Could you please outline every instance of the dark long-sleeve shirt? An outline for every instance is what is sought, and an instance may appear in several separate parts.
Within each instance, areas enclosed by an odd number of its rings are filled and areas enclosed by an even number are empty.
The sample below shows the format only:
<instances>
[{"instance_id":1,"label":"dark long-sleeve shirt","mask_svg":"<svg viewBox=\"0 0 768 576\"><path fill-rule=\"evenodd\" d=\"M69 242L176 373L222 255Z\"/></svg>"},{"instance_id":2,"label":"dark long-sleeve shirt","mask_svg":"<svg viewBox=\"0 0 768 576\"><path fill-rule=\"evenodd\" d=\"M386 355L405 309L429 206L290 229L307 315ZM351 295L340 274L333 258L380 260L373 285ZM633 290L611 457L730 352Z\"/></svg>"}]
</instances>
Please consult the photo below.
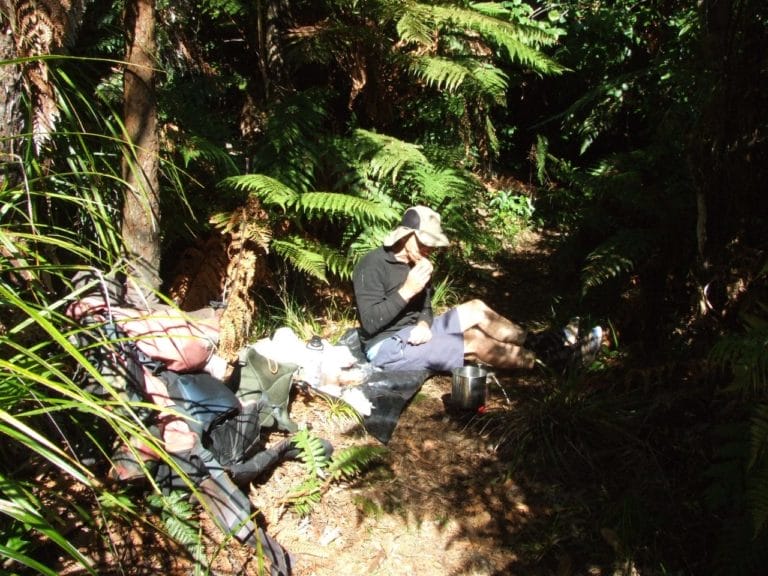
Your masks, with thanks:
<instances>
[{"instance_id":1,"label":"dark long-sleeve shirt","mask_svg":"<svg viewBox=\"0 0 768 576\"><path fill-rule=\"evenodd\" d=\"M410 268L408 264L398 261L391 252L383 247L379 247L364 256L354 270L353 281L358 319L360 326L359 333L362 347L364 351L407 326L412 326L422 320L431 326L433 315L431 304L431 289L429 285L407 303L397 292L405 282Z\"/></svg>"}]
</instances>

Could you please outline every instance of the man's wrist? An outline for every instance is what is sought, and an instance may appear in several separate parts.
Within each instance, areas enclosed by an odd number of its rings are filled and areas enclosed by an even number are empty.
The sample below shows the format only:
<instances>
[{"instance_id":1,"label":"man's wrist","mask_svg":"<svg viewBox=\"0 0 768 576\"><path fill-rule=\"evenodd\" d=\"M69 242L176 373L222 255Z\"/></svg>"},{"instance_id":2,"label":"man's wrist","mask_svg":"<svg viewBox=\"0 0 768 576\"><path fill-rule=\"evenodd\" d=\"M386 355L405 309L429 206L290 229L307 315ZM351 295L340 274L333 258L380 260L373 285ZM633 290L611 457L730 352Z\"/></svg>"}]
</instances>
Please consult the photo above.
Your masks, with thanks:
<instances>
[{"instance_id":1,"label":"man's wrist","mask_svg":"<svg viewBox=\"0 0 768 576\"><path fill-rule=\"evenodd\" d=\"M408 302L409 301L416 295L416 293L412 291L405 286L402 286L398 291L398 293L404 301Z\"/></svg>"}]
</instances>

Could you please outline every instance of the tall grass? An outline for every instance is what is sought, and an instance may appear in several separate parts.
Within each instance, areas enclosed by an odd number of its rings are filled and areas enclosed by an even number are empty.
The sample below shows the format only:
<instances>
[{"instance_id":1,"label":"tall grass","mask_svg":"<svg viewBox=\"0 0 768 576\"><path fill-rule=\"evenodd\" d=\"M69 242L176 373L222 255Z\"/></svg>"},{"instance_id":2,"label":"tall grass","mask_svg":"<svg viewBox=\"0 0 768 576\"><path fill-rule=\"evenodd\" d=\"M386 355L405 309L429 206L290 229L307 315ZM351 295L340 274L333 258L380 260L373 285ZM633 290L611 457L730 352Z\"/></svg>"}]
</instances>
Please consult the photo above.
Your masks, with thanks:
<instances>
[{"instance_id":1,"label":"tall grass","mask_svg":"<svg viewBox=\"0 0 768 576\"><path fill-rule=\"evenodd\" d=\"M76 271L91 266L106 270L120 262L122 246L119 230L122 181L120 176L122 127L110 109L75 87L63 71L58 69L60 122L41 156L33 152L30 135L16 135L15 141L29 145L16 157L3 159L8 177L0 188L0 415L0 514L4 517L0 543L3 570L56 574L62 565L74 563L90 574L100 573L94 547L84 549L76 543L84 530L101 535L103 548L115 552L110 526L139 523L164 533L164 528L122 492L126 489L103 482L113 442L134 437L153 447L171 462L136 414L136 407L118 394L69 338L78 330L64 312L74 297L70 280ZM98 382L107 394L96 395L83 385L84 378Z\"/></svg>"}]
</instances>

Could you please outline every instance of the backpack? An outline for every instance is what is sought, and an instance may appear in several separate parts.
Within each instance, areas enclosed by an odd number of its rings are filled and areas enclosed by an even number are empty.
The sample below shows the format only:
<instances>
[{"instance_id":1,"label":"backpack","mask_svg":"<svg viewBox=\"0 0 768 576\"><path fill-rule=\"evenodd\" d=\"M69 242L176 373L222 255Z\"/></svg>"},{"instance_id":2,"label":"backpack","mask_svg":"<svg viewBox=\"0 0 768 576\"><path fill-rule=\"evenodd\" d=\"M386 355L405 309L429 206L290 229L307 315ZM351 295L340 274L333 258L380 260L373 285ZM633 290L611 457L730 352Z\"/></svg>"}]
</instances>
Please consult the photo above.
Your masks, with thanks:
<instances>
[{"instance_id":1,"label":"backpack","mask_svg":"<svg viewBox=\"0 0 768 576\"><path fill-rule=\"evenodd\" d=\"M251 346L241 351L239 360L240 368L239 382L237 390L237 396L244 405L254 402L258 403L261 407L259 411L260 417L259 422L261 426L268 427L276 425L278 429L292 433L297 431L298 427L296 423L290 420L288 408L294 378L300 367L296 364L280 362L263 355Z\"/></svg>"},{"instance_id":2,"label":"backpack","mask_svg":"<svg viewBox=\"0 0 768 576\"><path fill-rule=\"evenodd\" d=\"M218 324L210 319L197 319L171 307L156 311L142 311L124 300L118 281L92 269L75 280L77 298L68 306L65 313L82 327L72 332L70 340L80 348L113 390L126 400L153 403L167 410L138 410L141 419L161 440L177 465L197 484L200 499L213 514L213 519L222 530L232 533L238 540L261 550L270 562L270 573L279 576L290 575L292 559L286 550L254 523L250 501L227 472L231 469L255 475L261 470L255 464L263 460L275 464L281 454L270 454L270 458L258 460L261 428L277 424L282 429L295 431L296 427L288 418L288 405L294 368L283 365L274 371L274 364L247 352L240 371L241 383L234 381L234 389L205 371L218 342ZM164 491L187 487L173 468L157 457L154 469L156 482ZM92 379L83 382L94 394L107 397L111 392ZM148 459L155 457L152 448L140 447L139 453ZM114 452L124 457L134 454L121 445ZM144 478L142 467L139 474L118 479ZM113 464L119 461L113 453Z\"/></svg>"}]
</instances>

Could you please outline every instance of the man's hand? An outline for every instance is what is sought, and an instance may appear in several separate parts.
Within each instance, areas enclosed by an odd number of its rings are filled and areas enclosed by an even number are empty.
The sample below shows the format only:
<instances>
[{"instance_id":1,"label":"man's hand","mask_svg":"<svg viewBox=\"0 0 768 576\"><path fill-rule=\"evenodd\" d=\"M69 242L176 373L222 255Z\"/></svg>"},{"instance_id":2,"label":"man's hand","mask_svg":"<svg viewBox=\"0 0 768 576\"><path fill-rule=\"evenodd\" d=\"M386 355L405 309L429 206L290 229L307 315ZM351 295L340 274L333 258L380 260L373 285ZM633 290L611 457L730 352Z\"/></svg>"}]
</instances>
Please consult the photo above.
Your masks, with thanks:
<instances>
[{"instance_id":1,"label":"man's hand","mask_svg":"<svg viewBox=\"0 0 768 576\"><path fill-rule=\"evenodd\" d=\"M408 301L423 290L429 282L433 270L433 266L430 260L426 258L422 258L411 268L405 282L399 291L401 296Z\"/></svg>"},{"instance_id":2,"label":"man's hand","mask_svg":"<svg viewBox=\"0 0 768 576\"><path fill-rule=\"evenodd\" d=\"M408 344L415 345L423 344L429 341L433 335L430 327L425 321L419 321L411 331L408 340Z\"/></svg>"}]
</instances>

